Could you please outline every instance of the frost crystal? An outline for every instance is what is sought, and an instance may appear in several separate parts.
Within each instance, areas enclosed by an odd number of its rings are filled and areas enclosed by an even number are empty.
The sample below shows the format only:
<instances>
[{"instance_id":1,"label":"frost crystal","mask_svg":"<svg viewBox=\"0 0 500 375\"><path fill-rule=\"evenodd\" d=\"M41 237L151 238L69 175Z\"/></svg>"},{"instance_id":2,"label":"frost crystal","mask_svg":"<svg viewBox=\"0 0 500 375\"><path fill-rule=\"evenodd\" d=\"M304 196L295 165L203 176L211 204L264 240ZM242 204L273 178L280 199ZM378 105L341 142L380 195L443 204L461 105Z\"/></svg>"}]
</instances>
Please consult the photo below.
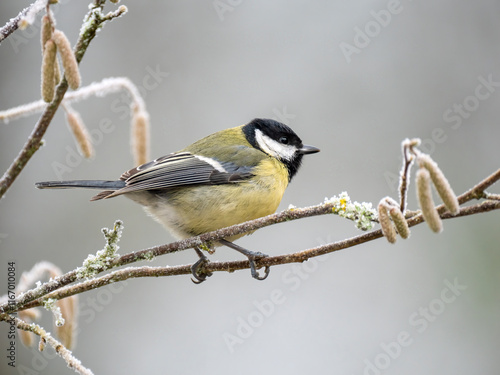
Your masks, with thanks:
<instances>
[{"instance_id":1,"label":"frost crystal","mask_svg":"<svg viewBox=\"0 0 500 375\"><path fill-rule=\"evenodd\" d=\"M347 192L343 192L338 196L334 196L330 198L325 198L324 203L333 204L333 213L337 214L342 217L344 217L355 222L357 228L364 231L372 229L374 225L374 222L377 218L377 214L376 210L372 208L372 203L362 202L364 203L352 202Z\"/></svg>"},{"instance_id":2,"label":"frost crystal","mask_svg":"<svg viewBox=\"0 0 500 375\"><path fill-rule=\"evenodd\" d=\"M62 315L60 307L56 305L57 300L52 298L47 299L43 301L43 306L54 314L55 321L55 325L58 327L64 326L65 320Z\"/></svg>"}]
</instances>

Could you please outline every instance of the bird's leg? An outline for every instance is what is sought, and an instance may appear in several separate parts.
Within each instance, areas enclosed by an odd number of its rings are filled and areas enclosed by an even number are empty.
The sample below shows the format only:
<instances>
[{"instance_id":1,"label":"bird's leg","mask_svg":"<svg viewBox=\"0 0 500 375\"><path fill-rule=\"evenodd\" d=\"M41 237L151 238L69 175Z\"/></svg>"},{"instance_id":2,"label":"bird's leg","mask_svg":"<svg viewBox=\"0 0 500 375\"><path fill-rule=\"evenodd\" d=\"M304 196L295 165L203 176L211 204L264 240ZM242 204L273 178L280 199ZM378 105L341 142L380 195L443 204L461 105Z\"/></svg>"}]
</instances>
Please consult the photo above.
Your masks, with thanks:
<instances>
[{"instance_id":1,"label":"bird's leg","mask_svg":"<svg viewBox=\"0 0 500 375\"><path fill-rule=\"evenodd\" d=\"M219 239L218 242L235 250L241 253L247 257L249 261L250 265L251 273L252 277L258 280L262 280L266 279L270 272L270 267L268 266L265 267L264 276L260 276L256 268L255 260L261 258L269 256L259 252L253 252L233 243L223 239Z\"/></svg>"},{"instance_id":2,"label":"bird's leg","mask_svg":"<svg viewBox=\"0 0 500 375\"><path fill-rule=\"evenodd\" d=\"M191 279L195 284L199 284L206 280L206 278L212 276L212 272L200 272L200 268L201 268L210 261L208 259L199 248L195 247L194 248L194 249L199 257L200 259L191 266L191 270L193 277L197 280Z\"/></svg>"}]
</instances>

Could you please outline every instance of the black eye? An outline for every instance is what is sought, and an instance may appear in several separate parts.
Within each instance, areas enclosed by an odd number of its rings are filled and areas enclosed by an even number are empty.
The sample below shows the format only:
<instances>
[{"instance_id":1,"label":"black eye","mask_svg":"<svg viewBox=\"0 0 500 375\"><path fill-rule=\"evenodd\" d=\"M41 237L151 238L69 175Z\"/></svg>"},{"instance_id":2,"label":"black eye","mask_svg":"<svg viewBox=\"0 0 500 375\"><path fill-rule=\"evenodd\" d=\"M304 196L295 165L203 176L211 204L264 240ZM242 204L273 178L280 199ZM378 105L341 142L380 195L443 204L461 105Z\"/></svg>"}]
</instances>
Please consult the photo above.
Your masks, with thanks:
<instances>
[{"instance_id":1,"label":"black eye","mask_svg":"<svg viewBox=\"0 0 500 375\"><path fill-rule=\"evenodd\" d=\"M280 136L279 142L283 144L288 144L289 140L288 137L284 136L282 136L281 138Z\"/></svg>"}]
</instances>

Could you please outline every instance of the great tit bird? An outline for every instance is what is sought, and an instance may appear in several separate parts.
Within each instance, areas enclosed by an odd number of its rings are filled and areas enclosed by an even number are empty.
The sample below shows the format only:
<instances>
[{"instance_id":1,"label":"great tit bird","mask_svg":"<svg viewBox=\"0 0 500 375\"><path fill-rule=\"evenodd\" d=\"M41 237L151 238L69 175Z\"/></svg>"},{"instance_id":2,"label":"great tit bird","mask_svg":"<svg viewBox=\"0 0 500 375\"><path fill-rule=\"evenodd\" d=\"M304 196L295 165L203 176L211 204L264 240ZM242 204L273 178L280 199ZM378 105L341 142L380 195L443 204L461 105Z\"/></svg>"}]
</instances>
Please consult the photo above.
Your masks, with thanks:
<instances>
[{"instance_id":1,"label":"great tit bird","mask_svg":"<svg viewBox=\"0 0 500 375\"><path fill-rule=\"evenodd\" d=\"M279 122L269 119L254 119L248 124L216 132L179 151L141 165L122 174L119 180L113 181L92 180L52 181L35 183L37 188L86 188L104 190L90 199L94 201L123 195L144 206L149 215L162 224L178 238L187 238L271 214L275 212L282 199L285 189L300 167L303 155L319 152L318 148L304 144L291 128ZM217 241L216 246L225 245L242 253L249 259L252 277L262 280L268 276L269 268L265 268L265 275L261 278L256 269L255 260L266 255L247 250L231 242L245 235L241 234ZM201 265L208 260L198 248L194 248L200 258L192 267L193 275L200 283L211 274L199 272Z\"/></svg>"}]
</instances>

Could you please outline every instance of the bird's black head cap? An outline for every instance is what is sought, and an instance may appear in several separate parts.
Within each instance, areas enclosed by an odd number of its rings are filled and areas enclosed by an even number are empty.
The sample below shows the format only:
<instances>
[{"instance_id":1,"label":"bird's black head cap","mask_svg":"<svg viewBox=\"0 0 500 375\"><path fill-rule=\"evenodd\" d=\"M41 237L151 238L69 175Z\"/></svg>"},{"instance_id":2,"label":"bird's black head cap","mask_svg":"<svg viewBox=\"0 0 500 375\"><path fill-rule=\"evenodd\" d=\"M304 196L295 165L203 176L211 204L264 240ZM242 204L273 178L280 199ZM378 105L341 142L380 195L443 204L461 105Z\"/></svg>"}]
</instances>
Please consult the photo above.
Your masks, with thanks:
<instances>
[{"instance_id":1,"label":"bird's black head cap","mask_svg":"<svg viewBox=\"0 0 500 375\"><path fill-rule=\"evenodd\" d=\"M256 118L243 127L243 132L247 140L252 146L277 159L284 163L288 170L289 180L291 180L300 167L303 155L307 153L316 152L320 150L313 148L306 148L310 146L304 146L301 139L291 128L284 124L271 119L266 119Z\"/></svg>"}]
</instances>

